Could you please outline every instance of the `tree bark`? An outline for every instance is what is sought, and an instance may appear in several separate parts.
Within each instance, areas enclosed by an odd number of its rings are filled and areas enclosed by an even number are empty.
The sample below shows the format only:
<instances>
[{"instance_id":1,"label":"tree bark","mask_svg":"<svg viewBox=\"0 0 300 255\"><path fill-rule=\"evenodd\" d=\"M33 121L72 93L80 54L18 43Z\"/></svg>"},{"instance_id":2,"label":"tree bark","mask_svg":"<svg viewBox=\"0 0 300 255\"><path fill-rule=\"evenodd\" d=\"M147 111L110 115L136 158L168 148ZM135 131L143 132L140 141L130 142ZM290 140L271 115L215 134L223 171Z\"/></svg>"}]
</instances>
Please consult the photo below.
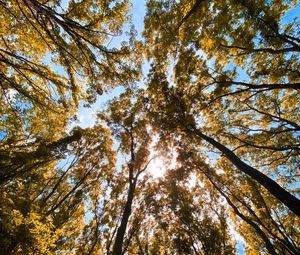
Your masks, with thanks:
<instances>
[{"instance_id":1,"label":"tree bark","mask_svg":"<svg viewBox=\"0 0 300 255\"><path fill-rule=\"evenodd\" d=\"M254 168L244 162L229 149L225 146L208 136L207 136L195 128L192 129L187 132L194 134L200 138L206 141L212 145L224 154L226 158L230 160L232 164L233 164L241 171L246 174L259 183L265 188L274 196L285 205L300 218L300 200L291 194L270 178Z\"/></svg>"},{"instance_id":2,"label":"tree bark","mask_svg":"<svg viewBox=\"0 0 300 255\"><path fill-rule=\"evenodd\" d=\"M126 204L124 209L121 221L121 223L118 229L115 241L113 248L113 255L121 255L122 253L122 248L124 240L126 230L129 218L131 214L131 209L134 196L134 194L136 186L136 180L133 180L133 182L130 182L128 192Z\"/></svg>"}]
</instances>

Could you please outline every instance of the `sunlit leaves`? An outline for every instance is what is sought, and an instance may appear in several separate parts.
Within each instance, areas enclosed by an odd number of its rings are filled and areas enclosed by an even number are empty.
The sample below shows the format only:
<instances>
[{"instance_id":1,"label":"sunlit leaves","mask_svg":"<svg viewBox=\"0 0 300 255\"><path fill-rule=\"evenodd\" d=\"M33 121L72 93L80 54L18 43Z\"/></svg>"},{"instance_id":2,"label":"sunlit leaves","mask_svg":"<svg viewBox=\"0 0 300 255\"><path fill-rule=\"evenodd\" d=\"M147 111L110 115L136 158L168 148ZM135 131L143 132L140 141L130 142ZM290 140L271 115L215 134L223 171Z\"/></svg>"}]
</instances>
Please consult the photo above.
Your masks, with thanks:
<instances>
[{"instance_id":1,"label":"sunlit leaves","mask_svg":"<svg viewBox=\"0 0 300 255\"><path fill-rule=\"evenodd\" d=\"M295 205L299 172L299 29L298 20L287 17L297 1L210 1L200 0L188 1L148 0L142 43L135 40L137 34L130 22L129 1L63 1L12 0L0 2L1 11L0 76L1 85L0 136L0 178L1 184L0 237L6 254L161 254L236 254L236 238L243 238L246 254L299 254L299 222ZM89 106L101 95L116 86L124 86L124 93L110 101L98 111L95 126L84 129L76 127L70 132L66 131L68 124L75 116L79 103ZM146 171L153 155L158 155L165 174L156 179ZM145 55L151 68L145 83L139 88L140 67ZM129 31L123 35L129 42L120 42L116 39L125 29Z\"/></svg>"},{"instance_id":2,"label":"sunlit leaves","mask_svg":"<svg viewBox=\"0 0 300 255\"><path fill-rule=\"evenodd\" d=\"M148 11L145 22L146 26L145 36L147 44L150 48L147 52L148 56L153 62L148 78L148 103L152 122L163 138L182 142L187 140L193 147L189 150L210 153L219 153L209 138L198 142L192 130L197 129L227 146L241 159L268 175L290 191L294 190L293 185L298 182L296 166L299 160L298 149L299 130L297 122L293 116L298 116L299 76L296 71L298 64L299 40L297 30L297 21L288 21L284 15L295 6L293 2L268 3L264 2L244 1L193 1L188 3L184 1L148 1ZM214 167L226 174L227 181L225 186L230 189L237 185L243 191L255 185L248 183L242 184L245 176L236 171L223 154L214 156L208 153L207 157L216 157L210 162ZM248 224L242 231L250 225L259 232L260 224L269 224L264 222L271 215L262 215L260 208L248 208L250 201L243 202L247 212L252 211L252 217L259 217L254 220L234 205L241 202L229 196L234 213L243 218ZM274 252L267 240L270 236L261 231L260 236L264 241L248 249L253 251L264 242L270 253ZM283 210L280 203L273 207L269 204L266 208L272 207L271 211ZM241 178L239 184L230 182L231 178ZM157 15L156 6L164 6ZM252 190L252 199L259 195ZM175 77L170 77L169 70L173 71ZM276 244L276 249L282 249L281 244ZM288 249L295 251L286 242ZM278 218L272 224L276 225ZM260 223L254 222L259 219Z\"/></svg>"}]
</instances>

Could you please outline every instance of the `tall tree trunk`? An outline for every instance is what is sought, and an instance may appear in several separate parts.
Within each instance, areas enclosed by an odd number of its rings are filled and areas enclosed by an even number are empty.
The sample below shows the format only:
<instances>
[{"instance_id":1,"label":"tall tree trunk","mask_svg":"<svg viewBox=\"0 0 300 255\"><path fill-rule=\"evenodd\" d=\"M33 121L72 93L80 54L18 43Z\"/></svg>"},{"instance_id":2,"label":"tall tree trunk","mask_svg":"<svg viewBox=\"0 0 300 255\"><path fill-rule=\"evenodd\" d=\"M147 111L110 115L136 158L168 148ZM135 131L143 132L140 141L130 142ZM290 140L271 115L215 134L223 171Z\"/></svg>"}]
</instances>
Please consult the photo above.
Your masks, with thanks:
<instances>
[{"instance_id":1,"label":"tall tree trunk","mask_svg":"<svg viewBox=\"0 0 300 255\"><path fill-rule=\"evenodd\" d=\"M300 200L298 199L283 188L270 178L254 168L244 162L229 149L212 138L207 136L194 127L193 129L186 132L192 133L200 138L205 140L223 153L226 157L228 159L241 171L249 176L258 182L280 201L284 204L300 218Z\"/></svg>"},{"instance_id":2,"label":"tall tree trunk","mask_svg":"<svg viewBox=\"0 0 300 255\"><path fill-rule=\"evenodd\" d=\"M126 204L124 209L121 221L121 223L118 229L115 241L113 248L113 255L121 255L122 253L122 248L125 234L129 218L131 214L131 209L134 196L134 194L136 186L136 180L132 181L134 182L130 182L127 198Z\"/></svg>"}]
</instances>

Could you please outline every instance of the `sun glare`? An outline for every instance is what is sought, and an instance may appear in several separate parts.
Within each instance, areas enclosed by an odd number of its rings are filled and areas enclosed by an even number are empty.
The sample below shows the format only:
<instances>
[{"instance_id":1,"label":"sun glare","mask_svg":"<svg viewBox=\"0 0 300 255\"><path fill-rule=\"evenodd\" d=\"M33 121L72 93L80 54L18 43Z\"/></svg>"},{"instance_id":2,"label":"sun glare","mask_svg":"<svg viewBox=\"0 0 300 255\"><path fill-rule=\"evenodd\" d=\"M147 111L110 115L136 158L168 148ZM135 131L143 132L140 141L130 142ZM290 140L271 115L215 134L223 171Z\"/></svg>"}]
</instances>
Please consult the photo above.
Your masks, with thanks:
<instances>
[{"instance_id":1,"label":"sun glare","mask_svg":"<svg viewBox=\"0 0 300 255\"><path fill-rule=\"evenodd\" d=\"M147 171L151 174L153 178L159 178L163 177L168 169L172 169L178 165L176 158L177 160L177 152L174 150L170 151L171 156L168 160L165 156L158 153L155 148L155 142L156 138L154 140L150 146L150 158L152 158L152 159L148 166Z\"/></svg>"},{"instance_id":2,"label":"sun glare","mask_svg":"<svg viewBox=\"0 0 300 255\"><path fill-rule=\"evenodd\" d=\"M166 171L166 166L165 166L163 158L159 157L155 157L150 163L148 167L148 171L154 178L158 178L163 177Z\"/></svg>"}]
</instances>

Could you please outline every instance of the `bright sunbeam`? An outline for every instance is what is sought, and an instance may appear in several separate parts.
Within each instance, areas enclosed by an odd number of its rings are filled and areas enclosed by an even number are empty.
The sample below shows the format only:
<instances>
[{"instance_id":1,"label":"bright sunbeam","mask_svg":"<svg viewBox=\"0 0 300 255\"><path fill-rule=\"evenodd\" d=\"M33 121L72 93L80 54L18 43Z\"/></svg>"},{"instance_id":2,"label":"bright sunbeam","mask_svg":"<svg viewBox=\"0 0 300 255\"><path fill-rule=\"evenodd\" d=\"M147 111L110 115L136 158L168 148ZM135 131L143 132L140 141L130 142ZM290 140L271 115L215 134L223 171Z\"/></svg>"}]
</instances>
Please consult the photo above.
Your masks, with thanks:
<instances>
[{"instance_id":1,"label":"bright sunbeam","mask_svg":"<svg viewBox=\"0 0 300 255\"><path fill-rule=\"evenodd\" d=\"M168 169L171 169L177 166L177 159L176 161L177 156L177 152L174 150L171 151L171 158L166 158L165 156L161 155L156 151L155 147L156 139L154 139L150 146L150 158L152 158L152 159L147 169L148 173L150 173L153 177L154 178L159 178L163 177Z\"/></svg>"},{"instance_id":2,"label":"bright sunbeam","mask_svg":"<svg viewBox=\"0 0 300 255\"><path fill-rule=\"evenodd\" d=\"M148 171L153 177L154 178L158 178L163 177L166 171L166 166L164 166L164 162L162 158L160 157L155 157L150 163L148 167Z\"/></svg>"}]
</instances>

